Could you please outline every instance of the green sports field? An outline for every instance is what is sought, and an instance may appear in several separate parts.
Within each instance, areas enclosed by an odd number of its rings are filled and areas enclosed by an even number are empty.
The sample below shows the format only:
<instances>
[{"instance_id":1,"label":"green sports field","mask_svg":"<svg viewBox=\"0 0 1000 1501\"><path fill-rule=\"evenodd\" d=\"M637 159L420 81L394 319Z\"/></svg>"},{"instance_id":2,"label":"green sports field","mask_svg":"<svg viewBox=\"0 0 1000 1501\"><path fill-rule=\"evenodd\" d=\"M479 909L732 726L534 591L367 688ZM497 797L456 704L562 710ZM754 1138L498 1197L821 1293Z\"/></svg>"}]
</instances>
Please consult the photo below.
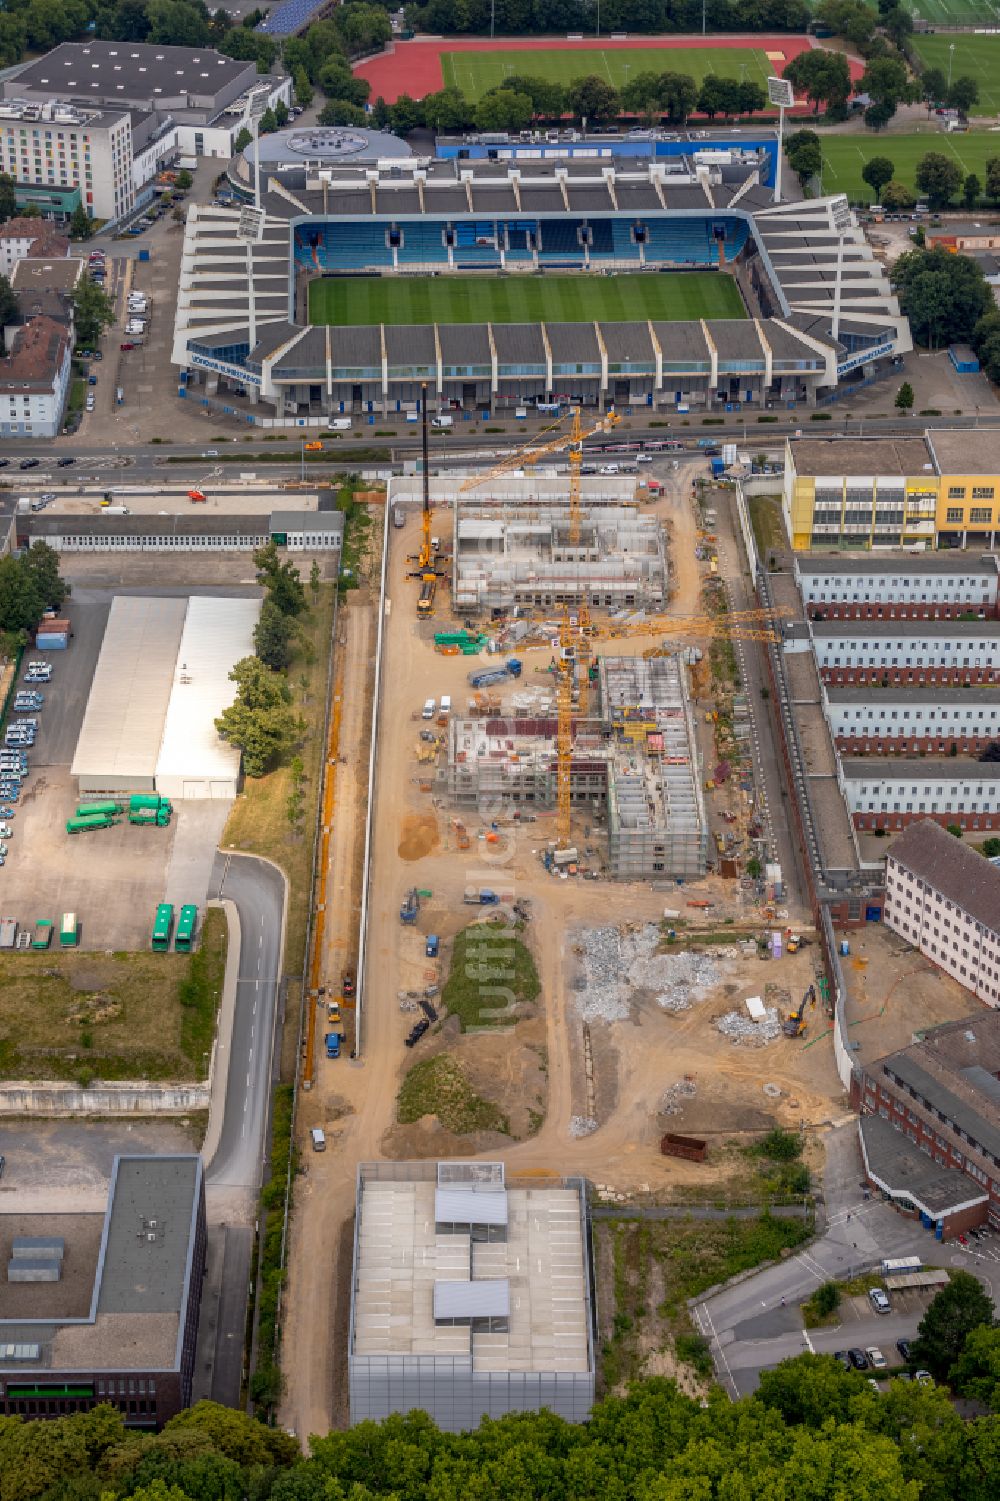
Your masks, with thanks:
<instances>
[{"instance_id":1,"label":"green sports field","mask_svg":"<svg viewBox=\"0 0 1000 1501\"><path fill-rule=\"evenodd\" d=\"M932 151L949 156L959 162L964 175L974 171L984 184L987 159L1000 158L1000 133L976 132L948 134L932 127L925 132L905 135L879 134L827 136L822 137L823 165L822 187L824 194L844 192L853 203L867 204L874 201L871 189L865 184L860 174L865 163L871 156L885 156L895 164L895 178L916 193L915 172L917 164L923 156Z\"/></svg>"},{"instance_id":2,"label":"green sports field","mask_svg":"<svg viewBox=\"0 0 1000 1501\"><path fill-rule=\"evenodd\" d=\"M950 49L953 45L952 77L969 76L975 79L979 87L979 100L973 111L976 115L1000 112L1000 35L946 34L916 35L912 38L914 48L927 67L937 67L948 77ZM997 6L997 18L1000 23L1000 6Z\"/></svg>"},{"instance_id":3,"label":"green sports field","mask_svg":"<svg viewBox=\"0 0 1000 1501\"><path fill-rule=\"evenodd\" d=\"M747 315L734 279L722 272L603 275L494 277L441 276L430 278L330 278L312 281L309 290L309 312L312 323L338 325L451 323L460 324L654 320L671 321L705 318L742 318Z\"/></svg>"},{"instance_id":4,"label":"green sports field","mask_svg":"<svg viewBox=\"0 0 1000 1501\"><path fill-rule=\"evenodd\" d=\"M618 89L640 72L674 71L691 75L699 85L706 74L757 82L766 88L766 80L776 65L768 62L764 50L707 46L703 48L576 50L461 51L442 53L440 61L444 86L456 86L472 102L513 75L529 75L565 85L582 76L598 75Z\"/></svg>"},{"instance_id":5,"label":"green sports field","mask_svg":"<svg viewBox=\"0 0 1000 1501\"><path fill-rule=\"evenodd\" d=\"M994 26L1000 24L1000 5L992 0L904 0L904 6L913 14L933 25L967 25ZM969 42L979 39L968 37Z\"/></svg>"}]
</instances>

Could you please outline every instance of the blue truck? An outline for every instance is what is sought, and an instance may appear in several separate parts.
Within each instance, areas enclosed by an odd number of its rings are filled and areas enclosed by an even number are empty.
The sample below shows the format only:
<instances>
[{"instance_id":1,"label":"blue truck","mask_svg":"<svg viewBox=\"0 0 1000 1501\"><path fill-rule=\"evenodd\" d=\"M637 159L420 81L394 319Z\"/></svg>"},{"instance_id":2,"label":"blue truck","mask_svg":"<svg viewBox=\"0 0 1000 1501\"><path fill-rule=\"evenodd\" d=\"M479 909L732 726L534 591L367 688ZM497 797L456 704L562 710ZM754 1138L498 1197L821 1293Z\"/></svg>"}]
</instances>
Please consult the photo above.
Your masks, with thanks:
<instances>
[{"instance_id":1,"label":"blue truck","mask_svg":"<svg viewBox=\"0 0 1000 1501\"><path fill-rule=\"evenodd\" d=\"M499 663L494 666L478 669L468 674L468 682L473 689L479 689L494 685L505 681L509 678L520 678L522 671L522 662L516 658L510 658L504 663Z\"/></svg>"},{"instance_id":2,"label":"blue truck","mask_svg":"<svg viewBox=\"0 0 1000 1501\"><path fill-rule=\"evenodd\" d=\"M341 1042L341 1034L337 1032L329 1032L325 1036L326 1057L334 1059L339 1058Z\"/></svg>"},{"instance_id":3,"label":"blue truck","mask_svg":"<svg viewBox=\"0 0 1000 1501\"><path fill-rule=\"evenodd\" d=\"M439 951L439 935L431 934L427 936L425 947L425 955L429 958L434 958L438 957Z\"/></svg>"}]
</instances>

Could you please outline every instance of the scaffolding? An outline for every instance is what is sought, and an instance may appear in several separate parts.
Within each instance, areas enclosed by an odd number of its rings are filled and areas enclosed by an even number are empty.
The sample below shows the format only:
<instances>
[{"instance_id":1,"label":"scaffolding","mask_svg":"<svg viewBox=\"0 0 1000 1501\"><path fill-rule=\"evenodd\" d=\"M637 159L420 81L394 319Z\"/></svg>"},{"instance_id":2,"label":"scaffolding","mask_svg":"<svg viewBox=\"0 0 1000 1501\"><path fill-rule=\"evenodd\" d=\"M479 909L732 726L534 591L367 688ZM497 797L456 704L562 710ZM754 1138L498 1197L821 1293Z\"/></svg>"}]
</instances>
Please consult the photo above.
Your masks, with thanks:
<instances>
[{"instance_id":1,"label":"scaffolding","mask_svg":"<svg viewBox=\"0 0 1000 1501\"><path fill-rule=\"evenodd\" d=\"M597 668L601 702L591 716L572 715L570 797L574 809L585 810L594 822L607 817L609 874L615 879L694 878L705 873L708 847L707 823L683 652L655 658L604 657ZM520 810L548 810L556 807L558 717L548 700L544 711L532 715L529 694L517 712L513 700L504 714L454 717L450 723L447 760L439 769L437 790L455 804L475 807L481 819L488 821Z\"/></svg>"},{"instance_id":2,"label":"scaffolding","mask_svg":"<svg viewBox=\"0 0 1000 1501\"><path fill-rule=\"evenodd\" d=\"M602 609L662 609L667 601L668 581L663 532L656 518L627 505L582 505L576 534L571 526L566 505L538 502L497 507L465 502L456 510L453 557L453 599L457 613L476 613L522 609L550 609L561 604Z\"/></svg>"}]
</instances>

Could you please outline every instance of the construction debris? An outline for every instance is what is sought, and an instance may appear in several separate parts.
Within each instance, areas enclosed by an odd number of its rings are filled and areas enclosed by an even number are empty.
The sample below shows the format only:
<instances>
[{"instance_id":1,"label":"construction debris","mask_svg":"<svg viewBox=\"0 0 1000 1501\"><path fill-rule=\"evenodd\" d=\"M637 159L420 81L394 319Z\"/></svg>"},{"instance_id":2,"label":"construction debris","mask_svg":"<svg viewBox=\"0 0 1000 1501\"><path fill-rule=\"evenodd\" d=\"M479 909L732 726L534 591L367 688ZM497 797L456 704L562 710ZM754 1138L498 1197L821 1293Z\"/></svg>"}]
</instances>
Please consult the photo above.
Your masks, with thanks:
<instances>
[{"instance_id":1,"label":"construction debris","mask_svg":"<svg viewBox=\"0 0 1000 1501\"><path fill-rule=\"evenodd\" d=\"M578 983L577 1010L583 1021L619 1021L628 1017L633 989L651 992L657 1004L665 1011L678 1012L703 999L723 982L721 972L709 954L684 951L677 953L660 952L661 934L657 924L648 924L637 930L622 932L615 928L587 929L582 938L583 975Z\"/></svg>"},{"instance_id":2,"label":"construction debris","mask_svg":"<svg viewBox=\"0 0 1000 1501\"><path fill-rule=\"evenodd\" d=\"M574 1138L580 1138L591 1134L598 1129L598 1122L595 1118L573 1115L569 1124L569 1135Z\"/></svg>"},{"instance_id":3,"label":"construction debris","mask_svg":"<svg viewBox=\"0 0 1000 1501\"><path fill-rule=\"evenodd\" d=\"M750 1019L744 1011L732 1011L717 1018L715 1024L720 1033L732 1040L735 1044L754 1047L764 1046L781 1035L782 1027L779 1011L775 1008L766 1008L762 1020L756 1022Z\"/></svg>"},{"instance_id":4,"label":"construction debris","mask_svg":"<svg viewBox=\"0 0 1000 1501\"><path fill-rule=\"evenodd\" d=\"M665 1091L662 1097L660 1107L660 1113L666 1115L680 1115L683 1110L683 1101L692 1097L697 1093L697 1086L693 1080L684 1079L676 1082Z\"/></svg>"}]
</instances>

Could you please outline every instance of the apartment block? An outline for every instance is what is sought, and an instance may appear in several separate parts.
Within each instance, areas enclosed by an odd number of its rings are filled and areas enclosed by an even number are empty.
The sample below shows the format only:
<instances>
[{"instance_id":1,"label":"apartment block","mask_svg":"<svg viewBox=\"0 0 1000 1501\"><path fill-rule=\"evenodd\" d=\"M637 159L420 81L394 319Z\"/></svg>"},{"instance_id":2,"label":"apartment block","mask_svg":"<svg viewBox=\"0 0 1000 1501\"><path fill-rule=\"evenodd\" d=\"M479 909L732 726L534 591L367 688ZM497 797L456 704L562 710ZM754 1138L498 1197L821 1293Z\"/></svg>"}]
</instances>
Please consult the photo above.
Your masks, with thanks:
<instances>
[{"instance_id":1,"label":"apartment block","mask_svg":"<svg viewBox=\"0 0 1000 1501\"><path fill-rule=\"evenodd\" d=\"M877 686L986 684L1000 682L1000 620L950 621L897 621L886 623L863 621L828 620L811 625L812 643L818 669L824 684L840 686L872 684Z\"/></svg>"},{"instance_id":2,"label":"apartment block","mask_svg":"<svg viewBox=\"0 0 1000 1501\"><path fill-rule=\"evenodd\" d=\"M38 105L15 99L4 99L0 101L0 168L25 187L57 190L65 219L82 203L89 217L114 220L128 212L134 200L132 178L132 123L128 109L81 107L54 99Z\"/></svg>"},{"instance_id":3,"label":"apartment block","mask_svg":"<svg viewBox=\"0 0 1000 1501\"><path fill-rule=\"evenodd\" d=\"M15 329L8 356L0 360L0 437L26 436L36 438L56 437L60 430L70 384L72 340L66 325L42 315Z\"/></svg>"},{"instance_id":4,"label":"apartment block","mask_svg":"<svg viewBox=\"0 0 1000 1501\"><path fill-rule=\"evenodd\" d=\"M891 845L886 862L886 899L884 915L885 923L991 1007L1000 1006L1000 869L930 819L912 823Z\"/></svg>"},{"instance_id":5,"label":"apartment block","mask_svg":"<svg viewBox=\"0 0 1000 1501\"><path fill-rule=\"evenodd\" d=\"M1000 828L1000 763L981 762L957 757L947 759L870 757L841 759L838 779L856 830L888 831L901 830L916 820L930 817L945 825L954 824L968 831L990 832Z\"/></svg>"},{"instance_id":6,"label":"apartment block","mask_svg":"<svg viewBox=\"0 0 1000 1501\"><path fill-rule=\"evenodd\" d=\"M985 619L996 618L1000 569L996 555L952 552L879 557L864 553L829 557L797 556L793 564L807 615L812 620L937 620L965 616Z\"/></svg>"},{"instance_id":7,"label":"apartment block","mask_svg":"<svg viewBox=\"0 0 1000 1501\"><path fill-rule=\"evenodd\" d=\"M978 755L991 743L1000 740L1000 697L981 690L958 687L910 687L873 689L858 687L832 687L825 689L825 710L838 752L853 756L951 754Z\"/></svg>"}]
</instances>

